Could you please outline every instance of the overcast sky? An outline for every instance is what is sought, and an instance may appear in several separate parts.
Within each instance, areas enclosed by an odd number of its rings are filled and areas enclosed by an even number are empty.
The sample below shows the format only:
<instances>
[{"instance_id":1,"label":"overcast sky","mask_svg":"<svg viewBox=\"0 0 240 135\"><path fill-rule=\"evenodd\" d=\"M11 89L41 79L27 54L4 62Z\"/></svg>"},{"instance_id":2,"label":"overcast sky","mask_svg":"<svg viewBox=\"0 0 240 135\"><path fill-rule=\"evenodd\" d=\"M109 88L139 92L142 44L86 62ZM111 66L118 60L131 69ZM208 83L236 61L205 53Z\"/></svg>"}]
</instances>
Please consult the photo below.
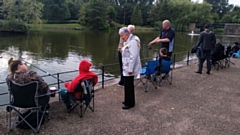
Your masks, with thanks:
<instances>
[{"instance_id":1,"label":"overcast sky","mask_svg":"<svg viewBox=\"0 0 240 135\"><path fill-rule=\"evenodd\" d=\"M229 0L229 4L239 5L240 7L240 0ZM191 0L195 2L197 1L202 2L204 0Z\"/></svg>"}]
</instances>

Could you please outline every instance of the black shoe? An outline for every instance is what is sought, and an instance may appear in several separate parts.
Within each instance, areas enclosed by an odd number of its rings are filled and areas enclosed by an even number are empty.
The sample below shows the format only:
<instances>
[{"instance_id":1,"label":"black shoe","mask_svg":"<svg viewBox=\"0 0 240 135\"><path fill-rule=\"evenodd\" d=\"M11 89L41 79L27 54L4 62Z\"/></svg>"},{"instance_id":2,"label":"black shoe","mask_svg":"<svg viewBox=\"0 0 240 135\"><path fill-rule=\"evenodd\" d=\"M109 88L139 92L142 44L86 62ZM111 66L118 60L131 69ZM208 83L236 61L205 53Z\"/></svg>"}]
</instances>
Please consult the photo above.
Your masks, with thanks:
<instances>
[{"instance_id":1,"label":"black shoe","mask_svg":"<svg viewBox=\"0 0 240 135\"><path fill-rule=\"evenodd\" d=\"M208 71L205 73L210 74L210 72Z\"/></svg>"},{"instance_id":2,"label":"black shoe","mask_svg":"<svg viewBox=\"0 0 240 135\"><path fill-rule=\"evenodd\" d=\"M195 71L195 73L201 74L203 73L199 71Z\"/></svg>"},{"instance_id":3,"label":"black shoe","mask_svg":"<svg viewBox=\"0 0 240 135\"><path fill-rule=\"evenodd\" d=\"M123 105L125 105L125 102L122 102Z\"/></svg>"},{"instance_id":4,"label":"black shoe","mask_svg":"<svg viewBox=\"0 0 240 135\"><path fill-rule=\"evenodd\" d=\"M121 108L124 109L129 109L135 106L127 106L125 105Z\"/></svg>"},{"instance_id":5,"label":"black shoe","mask_svg":"<svg viewBox=\"0 0 240 135\"><path fill-rule=\"evenodd\" d=\"M72 110L72 105L71 105L67 107L68 112L69 114Z\"/></svg>"}]
</instances>

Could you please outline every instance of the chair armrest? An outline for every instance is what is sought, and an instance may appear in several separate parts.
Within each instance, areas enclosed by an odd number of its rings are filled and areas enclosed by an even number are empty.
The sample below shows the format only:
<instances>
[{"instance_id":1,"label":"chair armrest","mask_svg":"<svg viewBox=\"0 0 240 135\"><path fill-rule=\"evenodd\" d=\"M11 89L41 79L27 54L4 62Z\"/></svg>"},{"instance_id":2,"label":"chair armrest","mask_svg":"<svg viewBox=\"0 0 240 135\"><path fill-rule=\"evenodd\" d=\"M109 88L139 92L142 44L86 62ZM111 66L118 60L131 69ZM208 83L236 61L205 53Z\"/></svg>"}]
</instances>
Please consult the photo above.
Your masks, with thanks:
<instances>
[{"instance_id":1,"label":"chair armrest","mask_svg":"<svg viewBox=\"0 0 240 135\"><path fill-rule=\"evenodd\" d=\"M49 95L54 94L61 92L59 90L53 93L50 92L52 91L48 90L47 93L35 96L38 97L51 96Z\"/></svg>"}]
</instances>

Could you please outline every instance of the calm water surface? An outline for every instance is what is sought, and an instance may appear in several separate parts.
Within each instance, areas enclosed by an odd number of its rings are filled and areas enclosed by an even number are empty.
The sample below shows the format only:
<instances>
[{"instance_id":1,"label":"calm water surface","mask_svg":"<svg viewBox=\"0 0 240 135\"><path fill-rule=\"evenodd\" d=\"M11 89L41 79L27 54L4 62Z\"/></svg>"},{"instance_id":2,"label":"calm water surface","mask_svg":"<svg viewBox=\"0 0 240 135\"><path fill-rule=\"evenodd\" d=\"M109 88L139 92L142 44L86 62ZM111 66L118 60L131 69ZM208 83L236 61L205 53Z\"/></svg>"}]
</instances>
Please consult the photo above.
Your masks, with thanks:
<instances>
[{"instance_id":1,"label":"calm water surface","mask_svg":"<svg viewBox=\"0 0 240 135\"><path fill-rule=\"evenodd\" d=\"M33 64L34 66L29 65L29 69L35 71L42 76L47 74L33 67L36 66L43 70L52 74L59 72L74 70L78 69L78 65L81 59L86 59L90 60L93 64L92 70L98 73L102 73L101 72L100 64L118 63L117 50L119 39L118 31L106 32L80 31L43 31L39 32L31 32L27 35L0 35L0 82L5 80L8 73L7 66L7 62L10 57L17 58L22 58L26 61ZM148 50L147 45L149 42L158 36L159 32L155 31L136 31L135 34L138 35L141 41L141 58L153 57L157 55L159 47L159 44L155 44L152 50ZM188 33L177 32L176 35L174 53L189 51L192 46L197 42L198 35L188 35ZM221 39L225 45L234 43L235 41L239 41L239 37L228 37L220 35L216 36ZM186 52L183 55L177 56L179 60L183 60L186 56ZM118 66L116 66L105 70L119 70ZM6 86L0 86L0 94L7 89L1 88ZM66 78L71 79L76 73L74 75L64 76ZM52 81L51 79L47 79L47 81ZM117 73L120 71L116 71Z\"/></svg>"}]
</instances>

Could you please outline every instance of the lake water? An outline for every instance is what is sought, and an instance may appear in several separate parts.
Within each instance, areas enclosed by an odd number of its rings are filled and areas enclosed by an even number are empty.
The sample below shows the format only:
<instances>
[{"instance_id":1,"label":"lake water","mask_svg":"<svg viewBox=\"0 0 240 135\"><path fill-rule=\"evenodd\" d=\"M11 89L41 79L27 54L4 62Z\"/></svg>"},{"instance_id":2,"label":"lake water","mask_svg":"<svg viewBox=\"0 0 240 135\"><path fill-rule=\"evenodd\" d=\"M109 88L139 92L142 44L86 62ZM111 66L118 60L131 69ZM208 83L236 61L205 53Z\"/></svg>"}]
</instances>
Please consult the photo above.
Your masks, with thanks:
<instances>
[{"instance_id":1,"label":"lake water","mask_svg":"<svg viewBox=\"0 0 240 135\"><path fill-rule=\"evenodd\" d=\"M117 49L119 38L118 31L105 32L99 31L43 31L39 32L31 32L27 35L0 35L0 82L4 81L8 73L7 66L8 66L7 62L10 57L17 58L21 58L28 62L33 64L34 66L29 65L29 69L35 71L41 75L46 75L46 73L34 67L35 66L51 74L66 71L77 70L79 62L83 59L90 60L93 64L92 70L98 73L102 73L101 72L100 64L118 63ZM187 53L185 51L189 51L192 46L196 43L198 38L198 34L190 35L188 33L178 32L176 33L174 53L185 52L178 57L178 61L183 60L186 56ZM141 43L141 58L153 57L157 55L159 48L159 44L155 44L152 50L148 50L147 46L149 42L155 38L159 35L159 31L140 31L136 30L135 34L140 37ZM232 44L236 41L240 41L240 37L231 37L220 35L216 36L222 40L224 45ZM119 73L119 69L117 65L108 69L105 71L111 70ZM6 86L0 86L0 93L6 92ZM76 73L74 75L64 76L64 78L71 79ZM56 81L56 79L47 78L48 82L53 80Z\"/></svg>"}]
</instances>

